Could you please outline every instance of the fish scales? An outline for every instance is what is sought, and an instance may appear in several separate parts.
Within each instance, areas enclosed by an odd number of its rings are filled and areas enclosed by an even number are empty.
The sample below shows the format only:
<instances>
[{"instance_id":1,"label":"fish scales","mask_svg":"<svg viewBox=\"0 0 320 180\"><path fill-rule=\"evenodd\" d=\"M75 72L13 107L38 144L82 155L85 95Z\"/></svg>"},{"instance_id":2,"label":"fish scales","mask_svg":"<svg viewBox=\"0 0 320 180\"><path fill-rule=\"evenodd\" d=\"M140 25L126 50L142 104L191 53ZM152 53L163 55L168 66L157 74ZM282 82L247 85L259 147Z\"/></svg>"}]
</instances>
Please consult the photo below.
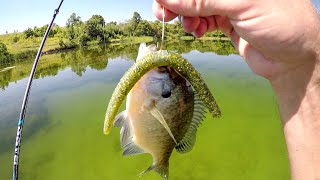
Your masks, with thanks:
<instances>
[{"instance_id":1,"label":"fish scales","mask_svg":"<svg viewBox=\"0 0 320 180\"><path fill-rule=\"evenodd\" d=\"M121 79L114 92L111 98L107 109L106 116L104 124L104 133L107 134L109 133L113 124L116 115L123 101L126 97L130 90L140 78L150 70L156 67L163 66L170 66L177 70L180 74L188 80L206 106L213 117L219 117L221 114L220 110L206 83L203 80L201 76L193 66L185 59L180 55L176 53L169 53L166 51L160 51L147 55L133 65L124 75Z\"/></svg>"}]
</instances>

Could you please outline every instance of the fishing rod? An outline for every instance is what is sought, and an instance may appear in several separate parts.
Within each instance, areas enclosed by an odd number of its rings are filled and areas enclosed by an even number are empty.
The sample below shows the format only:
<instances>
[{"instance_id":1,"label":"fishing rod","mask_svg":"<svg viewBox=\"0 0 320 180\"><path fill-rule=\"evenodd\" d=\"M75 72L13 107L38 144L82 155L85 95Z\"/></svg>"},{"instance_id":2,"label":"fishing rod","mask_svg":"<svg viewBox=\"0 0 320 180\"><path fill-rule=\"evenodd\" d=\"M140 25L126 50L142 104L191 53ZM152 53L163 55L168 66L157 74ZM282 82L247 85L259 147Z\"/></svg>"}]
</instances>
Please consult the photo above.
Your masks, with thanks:
<instances>
[{"instance_id":1,"label":"fishing rod","mask_svg":"<svg viewBox=\"0 0 320 180\"><path fill-rule=\"evenodd\" d=\"M55 9L54 14L52 20L45 33L37 53L29 78L25 92L20 113L20 117L19 118L17 132L16 137L14 154L13 165L13 175L12 179L14 180L18 180L18 173L19 161L20 149L22 133L23 126L25 117L28 100L32 83L38 62L41 55L44 44L53 25L55 19L64 0L61 0L61 1L57 9Z\"/></svg>"}]
</instances>

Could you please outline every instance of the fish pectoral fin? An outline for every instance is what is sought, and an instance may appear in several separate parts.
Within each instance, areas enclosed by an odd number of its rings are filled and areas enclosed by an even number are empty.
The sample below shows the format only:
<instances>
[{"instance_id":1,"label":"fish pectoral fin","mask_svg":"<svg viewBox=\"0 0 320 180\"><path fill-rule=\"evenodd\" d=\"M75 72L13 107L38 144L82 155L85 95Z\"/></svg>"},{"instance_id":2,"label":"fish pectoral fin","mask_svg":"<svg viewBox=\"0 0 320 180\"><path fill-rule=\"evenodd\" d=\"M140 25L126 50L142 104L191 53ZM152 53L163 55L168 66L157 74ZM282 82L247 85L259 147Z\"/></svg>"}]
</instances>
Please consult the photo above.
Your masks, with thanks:
<instances>
[{"instance_id":1,"label":"fish pectoral fin","mask_svg":"<svg viewBox=\"0 0 320 180\"><path fill-rule=\"evenodd\" d=\"M182 139L183 140L179 141L175 148L179 153L186 153L192 150L196 140L196 135L197 129L203 120L205 112L205 105L203 102L195 92L194 103L194 108L193 117L190 125L185 135Z\"/></svg>"},{"instance_id":2,"label":"fish pectoral fin","mask_svg":"<svg viewBox=\"0 0 320 180\"><path fill-rule=\"evenodd\" d=\"M128 117L126 111L123 111L117 115L115 119L114 126L115 127L121 127L120 134L120 139L121 147L123 148L132 141L132 136L130 128L128 121Z\"/></svg>"},{"instance_id":3,"label":"fish pectoral fin","mask_svg":"<svg viewBox=\"0 0 320 180\"><path fill-rule=\"evenodd\" d=\"M152 115L153 116L162 124L169 134L176 144L178 144L174 137L174 136L171 131L168 125L162 115L160 111L154 106L155 107L153 107L149 110Z\"/></svg>"},{"instance_id":4,"label":"fish pectoral fin","mask_svg":"<svg viewBox=\"0 0 320 180\"><path fill-rule=\"evenodd\" d=\"M143 150L139 147L132 141L130 143L124 146L123 156L136 155L145 153L144 150Z\"/></svg>"}]
</instances>

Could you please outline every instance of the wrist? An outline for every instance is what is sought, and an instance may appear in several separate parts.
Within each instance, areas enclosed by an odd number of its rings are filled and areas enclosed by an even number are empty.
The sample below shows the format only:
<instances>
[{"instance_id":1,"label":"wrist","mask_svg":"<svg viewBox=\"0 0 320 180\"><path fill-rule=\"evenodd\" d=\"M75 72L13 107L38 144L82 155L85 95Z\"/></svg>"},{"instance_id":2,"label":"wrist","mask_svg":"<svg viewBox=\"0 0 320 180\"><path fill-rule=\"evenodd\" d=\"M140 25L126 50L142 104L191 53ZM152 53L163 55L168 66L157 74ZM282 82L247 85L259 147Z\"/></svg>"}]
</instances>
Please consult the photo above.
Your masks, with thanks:
<instances>
[{"instance_id":1,"label":"wrist","mask_svg":"<svg viewBox=\"0 0 320 180\"><path fill-rule=\"evenodd\" d=\"M320 21L318 17L312 26L312 31L305 35L305 43L303 50L297 54L296 58L303 53L305 55L298 58L301 58L296 60L290 61L283 61L282 64L277 65L284 68L280 68L279 73L273 78L269 79L271 85L273 89L278 97L278 101L293 101L299 98L295 97L296 96L302 95L311 90L320 87Z\"/></svg>"},{"instance_id":2,"label":"wrist","mask_svg":"<svg viewBox=\"0 0 320 180\"><path fill-rule=\"evenodd\" d=\"M275 93L282 116L284 123L297 112L303 103L307 101L315 100L315 97L320 97L320 54L318 57L303 64L290 69L276 78L270 81L270 83ZM319 101L320 104L320 98Z\"/></svg>"},{"instance_id":3,"label":"wrist","mask_svg":"<svg viewBox=\"0 0 320 180\"><path fill-rule=\"evenodd\" d=\"M286 141L289 157L291 169L291 175L293 180L298 179L315 179L320 178L320 117L320 52L315 48L313 59L304 59L305 63L302 64L291 69L277 78L270 81L272 87L275 93L279 107L284 128L284 133ZM318 47L320 43L318 40Z\"/></svg>"}]
</instances>

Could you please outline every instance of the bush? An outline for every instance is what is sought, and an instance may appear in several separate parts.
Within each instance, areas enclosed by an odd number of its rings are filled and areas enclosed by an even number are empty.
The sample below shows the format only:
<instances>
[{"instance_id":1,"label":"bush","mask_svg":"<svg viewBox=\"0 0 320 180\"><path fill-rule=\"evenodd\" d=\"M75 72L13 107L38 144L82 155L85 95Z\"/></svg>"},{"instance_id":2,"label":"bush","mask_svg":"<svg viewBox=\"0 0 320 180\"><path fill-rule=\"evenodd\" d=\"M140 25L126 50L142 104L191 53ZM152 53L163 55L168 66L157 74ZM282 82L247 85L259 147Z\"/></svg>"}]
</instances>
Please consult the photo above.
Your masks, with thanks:
<instances>
[{"instance_id":1,"label":"bush","mask_svg":"<svg viewBox=\"0 0 320 180\"><path fill-rule=\"evenodd\" d=\"M20 52L19 52L13 55L13 56L16 61L19 60L31 58L34 58L36 56L37 52L37 50L25 50Z\"/></svg>"},{"instance_id":2,"label":"bush","mask_svg":"<svg viewBox=\"0 0 320 180\"><path fill-rule=\"evenodd\" d=\"M16 35L15 34L13 38L12 36L12 41L11 39L12 43L17 43L20 39L20 37Z\"/></svg>"},{"instance_id":3,"label":"bush","mask_svg":"<svg viewBox=\"0 0 320 180\"><path fill-rule=\"evenodd\" d=\"M29 28L23 32L26 38L32 37L35 36L35 32L30 28Z\"/></svg>"},{"instance_id":4,"label":"bush","mask_svg":"<svg viewBox=\"0 0 320 180\"><path fill-rule=\"evenodd\" d=\"M80 46L87 46L89 41L90 41L90 39L86 34L82 34L79 39L79 42Z\"/></svg>"},{"instance_id":5,"label":"bush","mask_svg":"<svg viewBox=\"0 0 320 180\"><path fill-rule=\"evenodd\" d=\"M5 63L9 63L13 61L13 57L12 54L9 53L5 44L1 42L0 43L0 62L1 64Z\"/></svg>"}]
</instances>

